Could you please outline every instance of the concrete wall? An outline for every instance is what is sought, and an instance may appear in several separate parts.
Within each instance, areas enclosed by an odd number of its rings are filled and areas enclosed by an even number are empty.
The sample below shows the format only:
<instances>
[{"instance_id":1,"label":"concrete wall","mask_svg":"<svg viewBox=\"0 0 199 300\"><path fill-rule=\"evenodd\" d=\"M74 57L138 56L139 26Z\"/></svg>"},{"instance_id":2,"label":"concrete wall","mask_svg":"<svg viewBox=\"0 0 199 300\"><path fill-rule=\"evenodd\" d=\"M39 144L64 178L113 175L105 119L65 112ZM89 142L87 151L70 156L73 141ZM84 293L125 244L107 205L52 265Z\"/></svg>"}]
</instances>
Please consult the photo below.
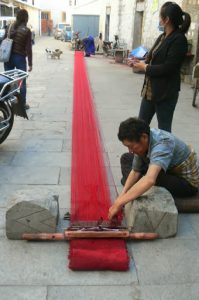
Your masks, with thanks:
<instances>
[{"instance_id":1,"label":"concrete wall","mask_svg":"<svg viewBox=\"0 0 199 300\"><path fill-rule=\"evenodd\" d=\"M133 32L134 28L134 17L135 1L123 0L119 0L117 1L111 1L111 17L110 34L110 38L114 39L114 34L118 34L119 36L120 41L122 41L126 43L128 48L132 49Z\"/></svg>"}]
</instances>

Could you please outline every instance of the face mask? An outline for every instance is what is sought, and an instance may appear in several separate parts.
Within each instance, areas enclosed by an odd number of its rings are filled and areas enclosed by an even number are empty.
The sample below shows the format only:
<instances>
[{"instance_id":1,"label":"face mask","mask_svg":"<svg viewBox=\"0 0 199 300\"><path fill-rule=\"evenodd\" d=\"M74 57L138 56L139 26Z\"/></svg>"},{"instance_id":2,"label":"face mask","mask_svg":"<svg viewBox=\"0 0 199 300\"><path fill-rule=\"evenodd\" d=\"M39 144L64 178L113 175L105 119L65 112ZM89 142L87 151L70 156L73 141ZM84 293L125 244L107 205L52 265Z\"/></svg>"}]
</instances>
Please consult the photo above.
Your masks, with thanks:
<instances>
[{"instance_id":1,"label":"face mask","mask_svg":"<svg viewBox=\"0 0 199 300\"><path fill-rule=\"evenodd\" d=\"M164 32L164 26L159 24L158 27L159 31Z\"/></svg>"}]
</instances>

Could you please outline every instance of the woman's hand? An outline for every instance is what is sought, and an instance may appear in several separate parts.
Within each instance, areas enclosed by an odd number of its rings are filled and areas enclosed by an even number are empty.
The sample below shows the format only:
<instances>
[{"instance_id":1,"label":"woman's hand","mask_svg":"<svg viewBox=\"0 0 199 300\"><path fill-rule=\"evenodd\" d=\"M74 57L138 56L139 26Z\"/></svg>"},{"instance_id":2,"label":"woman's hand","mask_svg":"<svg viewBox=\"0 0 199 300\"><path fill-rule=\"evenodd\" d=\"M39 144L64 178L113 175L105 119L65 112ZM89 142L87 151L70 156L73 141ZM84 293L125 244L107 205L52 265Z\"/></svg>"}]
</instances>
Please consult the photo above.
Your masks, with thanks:
<instances>
[{"instance_id":1,"label":"woman's hand","mask_svg":"<svg viewBox=\"0 0 199 300\"><path fill-rule=\"evenodd\" d=\"M33 71L32 70L32 66L29 66L28 71L29 72Z\"/></svg>"},{"instance_id":2,"label":"woman's hand","mask_svg":"<svg viewBox=\"0 0 199 300\"><path fill-rule=\"evenodd\" d=\"M127 61L127 65L130 67L134 66L133 65L133 60L132 59L128 59Z\"/></svg>"},{"instance_id":3,"label":"woman's hand","mask_svg":"<svg viewBox=\"0 0 199 300\"><path fill-rule=\"evenodd\" d=\"M119 203L118 205L117 199L114 204L109 208L108 219L111 220L116 216L117 216L117 214L121 211L122 207Z\"/></svg>"},{"instance_id":4,"label":"woman's hand","mask_svg":"<svg viewBox=\"0 0 199 300\"><path fill-rule=\"evenodd\" d=\"M137 71L141 71L146 72L147 63L146 65L145 63L141 61L137 61L135 62L134 62L133 66Z\"/></svg>"},{"instance_id":5,"label":"woman's hand","mask_svg":"<svg viewBox=\"0 0 199 300\"><path fill-rule=\"evenodd\" d=\"M133 67L136 62L140 62L139 61L137 58L133 57L127 60L127 65L131 67Z\"/></svg>"}]
</instances>

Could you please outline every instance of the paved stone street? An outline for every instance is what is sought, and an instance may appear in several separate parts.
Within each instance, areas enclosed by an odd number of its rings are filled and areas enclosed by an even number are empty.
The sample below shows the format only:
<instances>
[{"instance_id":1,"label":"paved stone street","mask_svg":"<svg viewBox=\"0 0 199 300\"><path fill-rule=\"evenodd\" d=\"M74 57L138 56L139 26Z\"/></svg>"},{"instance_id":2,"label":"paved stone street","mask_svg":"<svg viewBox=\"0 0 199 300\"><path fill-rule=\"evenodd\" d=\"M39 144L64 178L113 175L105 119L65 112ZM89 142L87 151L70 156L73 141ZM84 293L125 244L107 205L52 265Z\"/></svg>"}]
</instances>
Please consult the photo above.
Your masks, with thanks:
<instances>
[{"instance_id":1,"label":"paved stone street","mask_svg":"<svg viewBox=\"0 0 199 300\"><path fill-rule=\"evenodd\" d=\"M28 111L29 121L16 117L12 132L9 137L0 147L0 189L1 193L0 202L0 300L42 300L46 299L51 300L79 299L84 300L113 300L117 299L134 300L197 300L199 293L199 215L179 215L178 235L174 238L147 242L128 242L128 248L131 259L131 267L129 272L75 272L68 269L68 252L69 248L67 242L32 242L8 240L5 235L5 213L11 195L21 190L33 190L35 194L41 191L52 191L59 196L61 219L70 206L71 130L72 110L73 74L73 60L74 52L70 51L68 44L46 37L37 40L33 50L33 70L28 79L28 102L32 108ZM131 69L125 65L114 64L110 59L97 56L86 59L90 80L104 140L116 186L121 190L119 158L126 150L117 139L117 132L119 123L128 117L137 115L140 103L140 92L143 80L143 75L132 73ZM188 143L191 143L199 154L198 134L199 130L199 109L191 106L193 90L189 85L182 84L182 89L174 118L173 132ZM45 51L47 47L52 49L59 48L64 50L60 60L47 59ZM66 226L62 220L60 228ZM151 125L156 126L156 119ZM0 70L4 69L1 63Z\"/></svg>"}]
</instances>

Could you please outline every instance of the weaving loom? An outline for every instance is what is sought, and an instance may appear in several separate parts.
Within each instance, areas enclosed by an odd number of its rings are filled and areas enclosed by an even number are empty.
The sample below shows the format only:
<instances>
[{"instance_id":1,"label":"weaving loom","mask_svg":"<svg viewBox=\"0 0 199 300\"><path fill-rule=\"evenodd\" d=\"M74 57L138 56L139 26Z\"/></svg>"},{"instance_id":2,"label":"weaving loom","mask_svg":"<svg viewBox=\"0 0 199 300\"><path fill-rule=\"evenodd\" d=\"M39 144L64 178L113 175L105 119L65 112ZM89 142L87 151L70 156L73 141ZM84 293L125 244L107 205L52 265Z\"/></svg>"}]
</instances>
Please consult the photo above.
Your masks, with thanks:
<instances>
[{"instance_id":1,"label":"weaving loom","mask_svg":"<svg viewBox=\"0 0 199 300\"><path fill-rule=\"evenodd\" d=\"M69 260L69 268L73 270L106 270L125 271L129 269L129 257L124 239L148 239L152 240L159 236L155 233L131 233L125 228L121 226L121 214L114 223L108 221L108 211L111 204L111 198L108 179L103 157L104 152L95 109L86 70L83 54L82 52L75 52L74 73L73 115L72 130L72 156L71 179L71 212L70 217L71 225L62 233L23 233L23 239L30 240L65 240L70 241Z\"/></svg>"}]
</instances>

